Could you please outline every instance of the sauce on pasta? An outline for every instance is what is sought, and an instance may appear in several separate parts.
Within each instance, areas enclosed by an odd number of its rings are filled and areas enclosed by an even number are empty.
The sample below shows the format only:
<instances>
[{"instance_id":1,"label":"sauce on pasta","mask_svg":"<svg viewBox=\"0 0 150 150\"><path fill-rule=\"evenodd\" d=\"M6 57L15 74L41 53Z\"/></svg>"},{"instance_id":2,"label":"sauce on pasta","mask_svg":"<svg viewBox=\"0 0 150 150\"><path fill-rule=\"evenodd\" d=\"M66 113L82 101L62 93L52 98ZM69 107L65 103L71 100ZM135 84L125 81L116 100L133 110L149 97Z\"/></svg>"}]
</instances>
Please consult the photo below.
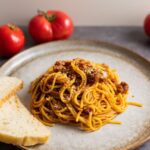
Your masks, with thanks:
<instances>
[{"instance_id":1,"label":"sauce on pasta","mask_svg":"<svg viewBox=\"0 0 150 150\"><path fill-rule=\"evenodd\" d=\"M127 102L128 88L129 90L128 83L120 81L120 80L115 70L110 68L107 64L97 64L88 60L77 58L76 59L63 61L58 61L51 67L42 75L36 79L31 83L30 93L32 94L31 111L33 115L46 125L51 126L55 123L71 124L77 126L82 130L89 131L93 131L97 130L107 123L116 124L120 124L121 122L113 120L117 115L125 111L128 105L135 105L141 107L142 105L138 103L134 102Z\"/></svg>"}]
</instances>

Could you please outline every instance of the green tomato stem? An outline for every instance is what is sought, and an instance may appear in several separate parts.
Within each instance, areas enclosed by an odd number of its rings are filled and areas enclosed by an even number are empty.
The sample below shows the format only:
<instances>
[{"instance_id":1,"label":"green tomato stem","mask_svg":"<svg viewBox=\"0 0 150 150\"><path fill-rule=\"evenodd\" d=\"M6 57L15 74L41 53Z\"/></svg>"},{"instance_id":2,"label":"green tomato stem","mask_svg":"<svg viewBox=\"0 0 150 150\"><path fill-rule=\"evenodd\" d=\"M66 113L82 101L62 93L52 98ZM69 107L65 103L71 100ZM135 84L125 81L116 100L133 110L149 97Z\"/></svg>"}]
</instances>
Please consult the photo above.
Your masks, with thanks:
<instances>
[{"instance_id":1,"label":"green tomato stem","mask_svg":"<svg viewBox=\"0 0 150 150\"><path fill-rule=\"evenodd\" d=\"M51 22L55 21L56 17L56 15L54 14L49 15L47 12L40 10L38 10L38 14L41 15L42 15L50 22Z\"/></svg>"}]
</instances>

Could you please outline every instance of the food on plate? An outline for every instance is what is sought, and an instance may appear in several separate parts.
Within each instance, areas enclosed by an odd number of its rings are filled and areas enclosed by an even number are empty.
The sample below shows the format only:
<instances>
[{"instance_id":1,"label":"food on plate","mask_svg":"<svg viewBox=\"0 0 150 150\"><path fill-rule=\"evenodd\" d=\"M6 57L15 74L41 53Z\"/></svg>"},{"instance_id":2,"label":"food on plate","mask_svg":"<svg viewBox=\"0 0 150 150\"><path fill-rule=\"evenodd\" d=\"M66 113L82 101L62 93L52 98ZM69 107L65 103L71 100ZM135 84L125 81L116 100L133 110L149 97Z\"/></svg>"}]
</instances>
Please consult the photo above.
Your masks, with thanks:
<instances>
[{"instance_id":1,"label":"food on plate","mask_svg":"<svg viewBox=\"0 0 150 150\"><path fill-rule=\"evenodd\" d=\"M31 83L30 93L32 94L31 111L33 115L46 125L51 126L55 123L59 123L75 125L81 129L87 131L93 131L97 130L107 123L115 124L119 124L120 122L113 120L117 115L125 111L128 105L130 104L138 106L143 106L135 102L128 102L127 98L129 87L127 83L120 80L115 70L110 68L107 64L97 64L88 60L77 58L72 60L68 60L58 61L43 74Z\"/></svg>"},{"instance_id":2,"label":"food on plate","mask_svg":"<svg viewBox=\"0 0 150 150\"><path fill-rule=\"evenodd\" d=\"M144 30L147 35L150 36L150 14L148 14L145 19L144 22Z\"/></svg>"},{"instance_id":3,"label":"food on plate","mask_svg":"<svg viewBox=\"0 0 150 150\"><path fill-rule=\"evenodd\" d=\"M18 97L16 96L11 96L4 104L0 109L0 140L1 142L10 143L15 145L24 146L31 146L36 144L45 143L47 140L49 135L49 131L45 128L45 126L40 123L36 118L32 116L29 112L20 101Z\"/></svg>"},{"instance_id":4,"label":"food on plate","mask_svg":"<svg viewBox=\"0 0 150 150\"><path fill-rule=\"evenodd\" d=\"M25 37L23 31L17 26L13 24L7 24L0 27L0 56L2 56L9 57L14 55L15 54L16 54L21 51L22 47L23 48L25 44Z\"/></svg>"},{"instance_id":5,"label":"food on plate","mask_svg":"<svg viewBox=\"0 0 150 150\"><path fill-rule=\"evenodd\" d=\"M6 102L9 97L16 94L16 92L20 90L21 88L22 90L23 85L23 81L15 77L13 77L1 76L0 79L0 106L2 106L2 104Z\"/></svg>"},{"instance_id":6,"label":"food on plate","mask_svg":"<svg viewBox=\"0 0 150 150\"><path fill-rule=\"evenodd\" d=\"M47 12L39 11L39 14L33 17L30 22L29 25L28 29L30 34L34 40L38 43L49 42L47 41L56 40L65 39L71 36L71 35L73 31L73 27L74 29L73 23L70 17L65 13L61 11L49 10Z\"/></svg>"},{"instance_id":7,"label":"food on plate","mask_svg":"<svg viewBox=\"0 0 150 150\"><path fill-rule=\"evenodd\" d=\"M47 140L49 136L49 130L39 121L29 112L21 102L16 94L17 91L23 87L23 83L21 80L14 77L0 77L0 100L1 104L0 111L0 141L3 142L16 145L23 146L29 146L37 144L45 143Z\"/></svg>"}]
</instances>

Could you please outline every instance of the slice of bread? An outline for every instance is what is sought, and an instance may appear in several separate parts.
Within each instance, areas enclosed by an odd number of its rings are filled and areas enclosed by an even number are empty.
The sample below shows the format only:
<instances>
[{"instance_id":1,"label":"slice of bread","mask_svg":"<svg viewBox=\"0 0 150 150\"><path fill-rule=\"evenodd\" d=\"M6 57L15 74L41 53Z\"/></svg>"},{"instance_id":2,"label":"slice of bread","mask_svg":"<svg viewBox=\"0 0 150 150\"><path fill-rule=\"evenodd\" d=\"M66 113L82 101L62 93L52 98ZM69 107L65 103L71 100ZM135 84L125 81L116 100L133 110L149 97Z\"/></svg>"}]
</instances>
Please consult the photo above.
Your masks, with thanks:
<instances>
[{"instance_id":1,"label":"slice of bread","mask_svg":"<svg viewBox=\"0 0 150 150\"><path fill-rule=\"evenodd\" d=\"M17 91L21 89L23 86L23 81L15 77L11 77L5 76L4 77L0 77L0 105L1 107L3 103L8 99L9 99L10 96L15 95Z\"/></svg>"},{"instance_id":2,"label":"slice of bread","mask_svg":"<svg viewBox=\"0 0 150 150\"><path fill-rule=\"evenodd\" d=\"M0 141L3 142L21 146L30 146L43 143L47 141L49 136L49 130L40 122L30 114L30 113L20 101L18 97L16 96L11 96L2 106L0 109Z\"/></svg>"}]
</instances>

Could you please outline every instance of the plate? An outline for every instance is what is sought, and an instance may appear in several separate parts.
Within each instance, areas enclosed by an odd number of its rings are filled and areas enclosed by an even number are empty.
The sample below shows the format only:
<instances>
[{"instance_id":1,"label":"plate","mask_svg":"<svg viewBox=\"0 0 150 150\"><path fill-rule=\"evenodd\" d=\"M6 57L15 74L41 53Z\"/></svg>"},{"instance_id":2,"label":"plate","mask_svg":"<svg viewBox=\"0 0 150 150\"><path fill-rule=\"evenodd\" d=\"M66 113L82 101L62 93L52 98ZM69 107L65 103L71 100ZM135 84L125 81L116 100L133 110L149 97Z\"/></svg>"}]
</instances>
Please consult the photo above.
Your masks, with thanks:
<instances>
[{"instance_id":1,"label":"plate","mask_svg":"<svg viewBox=\"0 0 150 150\"><path fill-rule=\"evenodd\" d=\"M127 110L123 114L119 115L116 119L124 123L121 125L114 125L110 124L106 125L99 130L94 132L89 133L81 131L78 128L58 124L53 127L48 127L51 131L51 137L46 144L36 146L28 149L39 150L86 150L117 150L130 149L134 148L138 146L150 138L150 91L149 93L150 85L150 63L140 56L136 54L125 48L107 43L98 41L82 40L71 40L67 41L61 41L44 44L37 46L31 48L25 51L14 57L7 62L1 67L0 72L1 75L5 75L16 76L24 81L24 88L18 93L24 105L29 109L30 100L30 96L28 93L29 86L31 81L44 72L52 65L53 65L55 61L60 60L76 58L78 57L88 59L98 63L105 63L118 70L121 80L125 81L129 84L130 90L128 99L131 101L136 101L143 104L145 106L141 108L133 106L129 106Z\"/></svg>"}]
</instances>

